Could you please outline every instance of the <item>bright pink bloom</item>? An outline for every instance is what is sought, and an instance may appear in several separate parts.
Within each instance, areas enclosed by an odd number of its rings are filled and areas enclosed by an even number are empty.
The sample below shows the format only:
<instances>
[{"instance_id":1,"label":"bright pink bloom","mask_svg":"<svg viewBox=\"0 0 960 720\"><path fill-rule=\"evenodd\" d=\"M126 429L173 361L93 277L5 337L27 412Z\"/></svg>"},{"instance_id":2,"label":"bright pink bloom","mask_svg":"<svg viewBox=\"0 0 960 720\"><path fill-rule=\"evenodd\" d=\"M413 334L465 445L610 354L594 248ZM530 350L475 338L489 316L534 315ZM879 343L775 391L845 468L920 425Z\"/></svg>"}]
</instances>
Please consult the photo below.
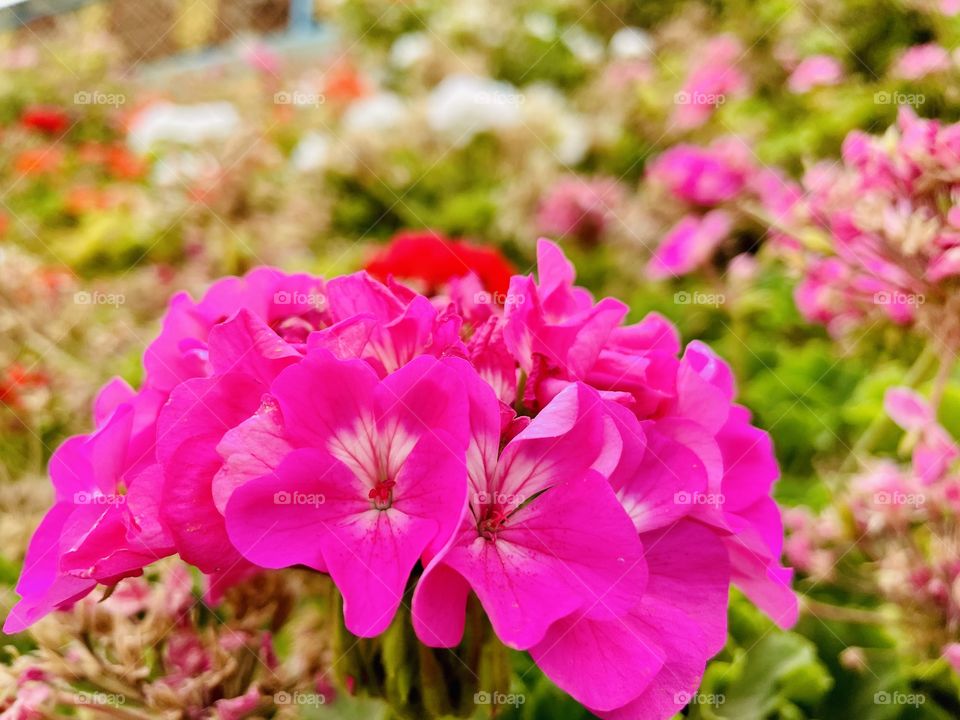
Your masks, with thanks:
<instances>
[{"instance_id":1,"label":"bright pink bloom","mask_svg":"<svg viewBox=\"0 0 960 720\"><path fill-rule=\"evenodd\" d=\"M707 660L725 643L729 575L725 553L714 533L694 521L682 521L641 535L649 577L642 600L628 614L616 619L590 618L586 612L556 622L541 642L529 651L540 668L558 685L600 717L611 720L670 719L686 705L700 683Z\"/></svg>"},{"instance_id":2,"label":"bright pink bloom","mask_svg":"<svg viewBox=\"0 0 960 720\"><path fill-rule=\"evenodd\" d=\"M716 249L729 235L732 229L732 217L724 210L713 210L700 217L689 215L683 218L664 238L647 266L647 275L654 279L660 279L679 276L703 265L712 255Z\"/></svg>"},{"instance_id":3,"label":"bright pink bloom","mask_svg":"<svg viewBox=\"0 0 960 720\"><path fill-rule=\"evenodd\" d=\"M278 335L290 344L302 346L310 332L326 326L324 285L322 279L304 274L288 275L274 268L260 267L242 278L230 277L218 281L207 290L200 302L196 302L185 292L178 293L171 300L160 335L148 347L144 357L144 364L147 374L146 385L168 392L179 383L191 378L209 376L212 372L208 356L207 339L212 327L232 317L241 309L245 309L265 323Z\"/></svg>"},{"instance_id":4,"label":"bright pink bloom","mask_svg":"<svg viewBox=\"0 0 960 720\"><path fill-rule=\"evenodd\" d=\"M678 346L675 330L655 315L634 326L620 327L624 309L607 299L595 304L587 292L573 286L573 269L554 244L542 239L538 246L540 284L529 278L515 278L507 304L505 338L522 368L529 368L524 397L529 406L542 407L569 383L580 379L601 390L604 397L626 404L642 420L657 420L656 429L695 453L708 474L706 497L687 498L695 506L696 516L716 527L724 536L735 580L743 590L782 626L793 625L797 611L796 599L790 588L791 572L778 565L782 547L782 525L777 507L768 494L779 473L768 436L750 424L749 412L732 403L735 391L729 367L704 345L692 342L679 363L675 356Z\"/></svg>"},{"instance_id":5,"label":"bright pink bloom","mask_svg":"<svg viewBox=\"0 0 960 720\"><path fill-rule=\"evenodd\" d=\"M157 412L164 396L147 390L137 395L118 380L106 386L95 406L99 427L93 434L71 437L57 450L50 462L50 472L57 499L30 541L17 590L22 599L13 607L3 626L6 633L19 632L53 610L70 607L99 583L110 585L125 577L140 574L143 567L173 552L173 541L158 514L158 495L162 482L154 451Z\"/></svg>"},{"instance_id":6,"label":"bright pink bloom","mask_svg":"<svg viewBox=\"0 0 960 720\"><path fill-rule=\"evenodd\" d=\"M251 313L242 309L233 319L215 326L208 335L209 348L208 361L215 373L209 377L188 379L174 389L159 418L160 437L158 453L164 476L161 512L171 529L180 556L206 573L219 576L245 570L247 564L229 542L223 517L223 503L216 503L212 483L224 464L216 449L227 431L238 426L257 412L263 395L281 370L300 359L300 354Z\"/></svg>"},{"instance_id":7,"label":"bright pink bloom","mask_svg":"<svg viewBox=\"0 0 960 720\"><path fill-rule=\"evenodd\" d=\"M541 641L552 622L576 612L604 618L620 616L637 602L646 584L642 548L633 526L605 477L619 459L620 441L617 432L605 416L603 400L583 384L571 385L554 399L500 451L501 415L498 401L488 386L475 376L467 381L470 403L471 439L467 454L470 505L453 541L428 565L414 597L414 622L419 638L428 645L450 647L461 641L468 590L476 592L499 638L509 646L523 650Z\"/></svg>"},{"instance_id":8,"label":"bright pink bloom","mask_svg":"<svg viewBox=\"0 0 960 720\"><path fill-rule=\"evenodd\" d=\"M327 351L310 351L303 361L281 373L270 388L282 418L284 437L296 448L267 474L236 487L225 509L231 539L245 557L260 566L277 568L301 564L329 572L343 595L345 623L354 635L375 636L387 628L400 602L411 570L424 552L438 553L461 521L466 495L464 456L467 429L466 406L461 375L471 370L461 361L419 357L381 381L368 364L357 360L338 360Z\"/></svg>"},{"instance_id":9,"label":"bright pink bloom","mask_svg":"<svg viewBox=\"0 0 960 720\"><path fill-rule=\"evenodd\" d=\"M842 65L835 58L825 55L815 55L803 59L792 72L787 82L788 88L792 93L802 94L808 92L815 87L835 85L842 79L843 73Z\"/></svg>"}]
</instances>

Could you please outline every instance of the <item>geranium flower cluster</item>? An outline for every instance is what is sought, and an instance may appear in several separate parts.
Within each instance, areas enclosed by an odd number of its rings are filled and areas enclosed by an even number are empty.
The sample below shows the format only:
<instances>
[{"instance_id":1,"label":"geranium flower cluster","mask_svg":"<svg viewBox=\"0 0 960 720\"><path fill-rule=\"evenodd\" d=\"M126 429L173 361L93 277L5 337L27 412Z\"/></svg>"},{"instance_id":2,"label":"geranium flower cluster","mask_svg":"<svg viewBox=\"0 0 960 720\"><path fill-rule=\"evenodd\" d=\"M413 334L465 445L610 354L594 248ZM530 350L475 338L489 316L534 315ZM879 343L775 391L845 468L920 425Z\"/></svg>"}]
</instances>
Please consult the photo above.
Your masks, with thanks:
<instances>
[{"instance_id":1,"label":"geranium flower cluster","mask_svg":"<svg viewBox=\"0 0 960 720\"><path fill-rule=\"evenodd\" d=\"M778 229L791 218L801 197L801 188L776 169L761 165L746 142L736 137L723 137L704 147L682 144L671 147L652 162L647 171L647 178L654 189L680 204L683 216L664 236L647 266L647 274L654 279L676 277L702 268L723 252L728 258L755 248L734 242L737 235L752 232L757 237L766 236L757 218L772 227L769 238L777 242L786 239ZM660 207L661 201L654 196L653 205ZM670 207L675 218L676 208Z\"/></svg>"},{"instance_id":2,"label":"geranium flower cluster","mask_svg":"<svg viewBox=\"0 0 960 720\"><path fill-rule=\"evenodd\" d=\"M960 151L960 125L919 118L910 109L901 109L896 124L880 137L857 131L850 134L843 144L842 164L823 163L810 168L805 177L807 227L800 228L800 234L826 236L827 246L812 252L795 299L806 318L825 325L836 335L870 320L885 317L899 324L916 324L948 346L956 345L958 329L948 321L955 314L953 286L960 272L960 213L957 209L957 163Z\"/></svg>"},{"instance_id":3,"label":"geranium flower cluster","mask_svg":"<svg viewBox=\"0 0 960 720\"><path fill-rule=\"evenodd\" d=\"M174 296L159 336L145 351L145 382L137 392L117 379L101 389L94 406L95 431L65 441L49 465L57 499L32 539L6 632L19 632L56 608L66 608L101 584L110 586L173 553L206 574L211 603L229 586L266 569L304 566L329 575L342 595L345 627L360 638L377 636L389 627L408 590L414 631L427 647L455 647L462 641L468 596L475 594L502 644L528 653L554 682L589 709L605 718L667 718L685 704L699 683L706 661L725 644L728 589L732 581L782 626L792 625L798 612L788 570L779 564L783 525L769 490L779 474L769 438L736 402L731 370L705 345L692 341L681 354L676 329L656 314L626 325L627 306L611 297L598 301L574 283L574 269L554 243L539 241L537 277L514 275L500 305L465 264L430 298L389 278L382 283L364 272L328 279L264 268L216 282L198 303L185 294Z\"/></svg>"},{"instance_id":4,"label":"geranium flower cluster","mask_svg":"<svg viewBox=\"0 0 960 720\"><path fill-rule=\"evenodd\" d=\"M869 458L842 495L844 515L852 522L840 523L836 507L831 506L818 516L803 508L792 509L786 518L790 534L785 546L786 555L797 570L820 581L828 578L841 585L848 581L861 592L865 587L900 608L896 615L914 651L924 658L948 654L960 626L960 563L955 538L956 521L960 510L960 491L956 463L960 455L960 446L937 420L935 407L926 399L909 388L898 387L887 390L884 403L886 413L906 434L900 447L911 455L910 463L901 463L891 458ZM866 558L870 572L862 573L862 565L844 566L834 573L853 543Z\"/></svg>"}]
</instances>

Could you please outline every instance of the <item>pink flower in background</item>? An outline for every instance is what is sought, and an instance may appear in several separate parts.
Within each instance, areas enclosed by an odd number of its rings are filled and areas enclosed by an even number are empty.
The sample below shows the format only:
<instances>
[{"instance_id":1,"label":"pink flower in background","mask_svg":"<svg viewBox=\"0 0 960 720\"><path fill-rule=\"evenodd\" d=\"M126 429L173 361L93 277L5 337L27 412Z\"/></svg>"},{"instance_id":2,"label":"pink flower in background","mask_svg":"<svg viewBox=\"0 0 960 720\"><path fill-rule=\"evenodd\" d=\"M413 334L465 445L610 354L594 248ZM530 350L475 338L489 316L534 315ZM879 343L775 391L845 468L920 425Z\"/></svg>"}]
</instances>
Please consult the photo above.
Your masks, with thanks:
<instances>
[{"instance_id":1,"label":"pink flower in background","mask_svg":"<svg viewBox=\"0 0 960 720\"><path fill-rule=\"evenodd\" d=\"M788 88L791 92L799 94L805 93L816 87L835 85L843 78L843 68L839 61L828 55L815 55L803 59L794 69L787 81Z\"/></svg>"},{"instance_id":2,"label":"pink flower in background","mask_svg":"<svg viewBox=\"0 0 960 720\"><path fill-rule=\"evenodd\" d=\"M243 53L245 62L253 69L265 75L274 77L278 76L282 68L282 60L279 54L267 44L260 42L254 42L245 48Z\"/></svg>"},{"instance_id":3,"label":"pink flower in background","mask_svg":"<svg viewBox=\"0 0 960 720\"><path fill-rule=\"evenodd\" d=\"M894 387L887 390L884 399L884 409L893 421L904 430L916 435L916 443L913 450L913 470L924 484L933 483L941 478L953 460L960 456L960 448L945 429L938 422L934 410L924 398L910 389Z\"/></svg>"},{"instance_id":4,"label":"pink flower in background","mask_svg":"<svg viewBox=\"0 0 960 720\"><path fill-rule=\"evenodd\" d=\"M578 177L561 179L550 189L542 201L537 216L537 222L542 232L563 236L572 236L588 243L597 241L615 218L618 209L625 199L624 189L613 178L600 178L586 179Z\"/></svg>"},{"instance_id":5,"label":"pink flower in background","mask_svg":"<svg viewBox=\"0 0 960 720\"><path fill-rule=\"evenodd\" d=\"M711 117L717 107L746 92L749 86L748 77L739 69L738 64L744 53L740 42L733 35L721 35L711 40L699 54L700 60L690 71L681 89L675 96L675 107L671 120L678 127L685 130L701 126Z\"/></svg>"},{"instance_id":6,"label":"pink flower in background","mask_svg":"<svg viewBox=\"0 0 960 720\"><path fill-rule=\"evenodd\" d=\"M932 74L947 71L951 66L951 60L948 51L936 43L927 43L909 48L897 59L893 67L892 71L895 76L908 80L918 80Z\"/></svg>"},{"instance_id":7,"label":"pink flower in background","mask_svg":"<svg viewBox=\"0 0 960 720\"><path fill-rule=\"evenodd\" d=\"M699 267L709 260L715 250L729 235L733 225L731 216L723 210L713 210L700 217L687 215L664 237L647 267L647 275L654 279L670 278L685 274Z\"/></svg>"},{"instance_id":8,"label":"pink flower in background","mask_svg":"<svg viewBox=\"0 0 960 720\"><path fill-rule=\"evenodd\" d=\"M950 643L943 648L943 655L952 668L956 673L960 674L960 643Z\"/></svg>"},{"instance_id":9,"label":"pink flower in background","mask_svg":"<svg viewBox=\"0 0 960 720\"><path fill-rule=\"evenodd\" d=\"M735 138L724 138L705 148L684 144L673 146L655 159L647 168L647 179L664 187L677 198L696 205L711 206L733 199L745 188L748 176L753 167L748 148Z\"/></svg>"},{"instance_id":10,"label":"pink flower in background","mask_svg":"<svg viewBox=\"0 0 960 720\"><path fill-rule=\"evenodd\" d=\"M826 324L834 335L883 317L900 325L914 325L954 343L955 331L934 315L950 318L951 312L942 308L949 298L949 284L960 268L960 234L952 224L955 184L950 178L956 167L956 144L960 127L920 118L907 108L901 108L896 125L880 137L854 131L844 140L842 165L815 165L806 173L803 183L807 191L802 210L791 217L798 247L807 246L805 278L795 292L800 312L813 321Z\"/></svg>"}]
</instances>

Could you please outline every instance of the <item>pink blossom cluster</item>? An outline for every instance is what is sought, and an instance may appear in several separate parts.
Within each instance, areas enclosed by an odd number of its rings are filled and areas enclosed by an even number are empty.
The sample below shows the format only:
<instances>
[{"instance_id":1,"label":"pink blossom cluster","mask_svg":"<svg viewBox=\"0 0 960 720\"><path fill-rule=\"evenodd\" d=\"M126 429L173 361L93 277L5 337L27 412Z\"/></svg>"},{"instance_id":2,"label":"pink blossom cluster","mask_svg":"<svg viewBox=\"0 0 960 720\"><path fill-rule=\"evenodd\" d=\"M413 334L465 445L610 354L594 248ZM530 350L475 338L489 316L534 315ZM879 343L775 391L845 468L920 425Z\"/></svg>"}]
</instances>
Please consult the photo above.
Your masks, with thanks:
<instances>
[{"instance_id":1,"label":"pink blossom cluster","mask_svg":"<svg viewBox=\"0 0 960 720\"><path fill-rule=\"evenodd\" d=\"M790 534L785 542L785 555L798 571L819 580L828 579L840 583L852 579L859 590L872 585L877 595L899 606L906 633L923 653L940 654L942 648L950 660L949 640L960 631L960 562L955 541L956 518L960 515L960 484L955 461L960 457L960 447L938 421L933 405L913 390L898 387L887 390L884 403L886 413L906 434L901 447L911 454L911 462L904 465L891 458L870 458L864 461L862 470L852 478L844 494L844 514L852 523L845 529L832 506L818 516L805 508L790 509L784 516ZM836 572L836 566L850 551L852 541L869 562L870 573L862 577L850 578Z\"/></svg>"},{"instance_id":2,"label":"pink blossom cluster","mask_svg":"<svg viewBox=\"0 0 960 720\"><path fill-rule=\"evenodd\" d=\"M718 107L735 98L746 94L750 87L749 77L740 69L739 64L745 53L740 41L732 35L724 34L709 40L699 54L699 60L690 70L680 90L674 97L675 107L671 119L673 126L685 130L699 127L708 121Z\"/></svg>"},{"instance_id":3,"label":"pink blossom cluster","mask_svg":"<svg viewBox=\"0 0 960 720\"><path fill-rule=\"evenodd\" d=\"M145 381L138 392L117 380L102 388L94 406L95 431L64 442L49 466L57 498L32 539L17 590L22 598L6 620L5 631L18 632L55 609L68 607L100 584L110 585L173 553L207 575L211 602L232 584L262 570L304 566L329 575L342 595L345 625L356 636L373 637L385 631L411 587L413 630L428 647L454 647L462 640L468 595L476 596L505 646L527 651L556 684L603 718L670 718L698 686L706 661L725 644L727 594L732 581L781 626L791 626L798 612L789 570L781 566L782 522L770 492L779 473L769 438L734 401L736 389L729 367L704 344L692 341L681 354L677 331L654 313L635 324L623 324L629 308L611 297L598 301L574 283L574 269L554 243L539 241L537 276L513 276L504 304L493 303L474 275L455 279L438 296L426 297L390 279L383 284L364 272L328 279L264 268L216 282L198 303L185 294L174 296L159 335L145 352Z\"/></svg>"},{"instance_id":4,"label":"pink blossom cluster","mask_svg":"<svg viewBox=\"0 0 960 720\"><path fill-rule=\"evenodd\" d=\"M778 170L761 165L747 144L737 137L724 137L705 147L686 144L673 146L655 159L647 169L647 180L680 202L686 211L681 220L667 232L647 266L647 274L654 278L676 277L693 271L707 264L719 249L737 230L756 225L756 220L743 211L750 206L762 211L775 226L784 222L792 213L801 196L799 187ZM774 229L773 238L782 238L782 234Z\"/></svg>"},{"instance_id":5,"label":"pink blossom cluster","mask_svg":"<svg viewBox=\"0 0 960 720\"><path fill-rule=\"evenodd\" d=\"M824 324L836 335L879 315L902 325L922 321L927 307L934 308L934 315L945 314L944 306L951 301L950 288L960 274L960 210L955 206L960 188L960 124L946 125L917 117L910 109L902 108L896 124L880 137L856 131L845 138L841 164L820 163L805 173L807 227L799 229L807 234L825 236L829 250L812 252L795 296L800 310L810 320ZM952 345L955 328L936 320L935 335Z\"/></svg>"},{"instance_id":6,"label":"pink blossom cluster","mask_svg":"<svg viewBox=\"0 0 960 720\"><path fill-rule=\"evenodd\" d=\"M587 178L572 176L561 179L552 186L542 200L537 215L537 221L540 231L552 235L573 237L588 244L598 241L616 218L618 210L623 206L626 194L625 189L615 179L607 177Z\"/></svg>"}]
</instances>

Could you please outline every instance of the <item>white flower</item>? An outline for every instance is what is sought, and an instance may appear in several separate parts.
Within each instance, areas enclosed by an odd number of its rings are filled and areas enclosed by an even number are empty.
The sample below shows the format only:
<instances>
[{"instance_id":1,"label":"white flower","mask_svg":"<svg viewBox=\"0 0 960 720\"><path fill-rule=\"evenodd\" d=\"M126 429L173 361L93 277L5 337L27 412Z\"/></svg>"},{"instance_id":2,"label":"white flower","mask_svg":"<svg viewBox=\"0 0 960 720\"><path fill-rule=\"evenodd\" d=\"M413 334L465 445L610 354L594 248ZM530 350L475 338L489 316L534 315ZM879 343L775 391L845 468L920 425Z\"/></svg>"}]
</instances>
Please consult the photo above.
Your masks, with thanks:
<instances>
[{"instance_id":1,"label":"white flower","mask_svg":"<svg viewBox=\"0 0 960 720\"><path fill-rule=\"evenodd\" d=\"M547 41L553 40L556 34L557 28L556 21L552 16L542 12L530 12L524 18L524 24L529 33L540 40Z\"/></svg>"},{"instance_id":2,"label":"white flower","mask_svg":"<svg viewBox=\"0 0 960 720\"><path fill-rule=\"evenodd\" d=\"M159 103L151 106L136 116L128 133L127 143L135 150L141 153L147 152L157 143L167 142L185 145L197 145L203 142L228 137L240 127L240 118L232 103L223 101L191 105L178 105L171 103Z\"/></svg>"},{"instance_id":3,"label":"white flower","mask_svg":"<svg viewBox=\"0 0 960 720\"><path fill-rule=\"evenodd\" d=\"M154 184L163 187L187 186L197 180L214 177L220 168L219 163L210 154L187 151L166 154L155 163L152 172L152 179Z\"/></svg>"},{"instance_id":4,"label":"white flower","mask_svg":"<svg viewBox=\"0 0 960 720\"><path fill-rule=\"evenodd\" d=\"M388 130L397 127L409 116L407 106L399 96L388 92L379 92L373 95L357 100L350 105L342 119L343 128L348 131L358 132Z\"/></svg>"},{"instance_id":5,"label":"white flower","mask_svg":"<svg viewBox=\"0 0 960 720\"><path fill-rule=\"evenodd\" d=\"M634 27L624 27L617 31L610 40L609 48L612 55L620 59L640 59L648 57L652 54L652 41L649 35L641 29Z\"/></svg>"},{"instance_id":6,"label":"white flower","mask_svg":"<svg viewBox=\"0 0 960 720\"><path fill-rule=\"evenodd\" d=\"M487 130L515 127L522 122L521 107L525 100L524 95L511 84L481 77L462 74L454 74L447 77L433 89L427 99L426 107L428 124L435 131L453 135L463 144L474 135Z\"/></svg>"},{"instance_id":7,"label":"white flower","mask_svg":"<svg viewBox=\"0 0 960 720\"><path fill-rule=\"evenodd\" d=\"M594 35L588 32L579 26L572 26L563 33L562 38L565 44L577 59L586 64L596 64L602 59L604 52L604 47L601 41Z\"/></svg>"},{"instance_id":8,"label":"white flower","mask_svg":"<svg viewBox=\"0 0 960 720\"><path fill-rule=\"evenodd\" d=\"M430 40L424 32L411 32L398 37L391 46L390 55L390 62L398 68L406 69L414 66L424 59L430 52Z\"/></svg>"},{"instance_id":9,"label":"white flower","mask_svg":"<svg viewBox=\"0 0 960 720\"><path fill-rule=\"evenodd\" d=\"M328 136L314 131L305 134L294 149L291 156L291 164L298 172L310 172L324 168L330 160L331 142Z\"/></svg>"}]
</instances>

